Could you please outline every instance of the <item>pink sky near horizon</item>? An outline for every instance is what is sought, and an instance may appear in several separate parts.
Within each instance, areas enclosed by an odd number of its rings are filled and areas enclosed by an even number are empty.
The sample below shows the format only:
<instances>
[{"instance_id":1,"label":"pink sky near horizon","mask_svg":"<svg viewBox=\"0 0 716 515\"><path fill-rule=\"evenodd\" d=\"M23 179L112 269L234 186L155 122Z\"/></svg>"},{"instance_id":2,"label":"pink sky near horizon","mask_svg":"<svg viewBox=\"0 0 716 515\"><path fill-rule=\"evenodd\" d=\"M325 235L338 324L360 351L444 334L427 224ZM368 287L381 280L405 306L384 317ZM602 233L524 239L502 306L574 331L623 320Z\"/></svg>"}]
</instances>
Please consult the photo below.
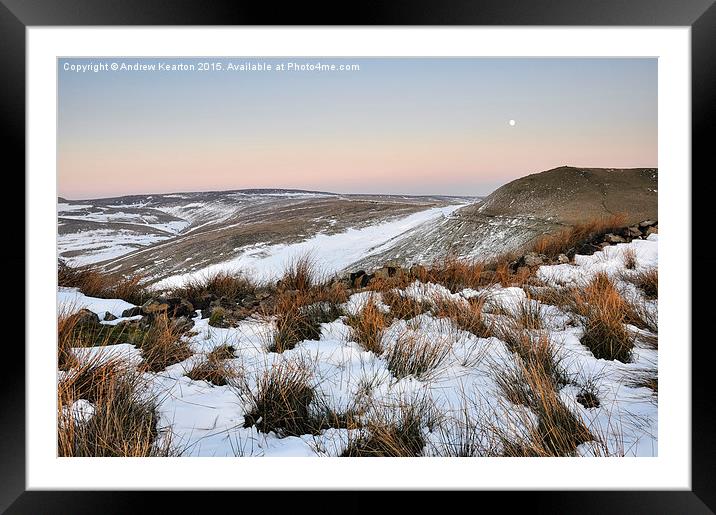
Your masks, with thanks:
<instances>
[{"instance_id":1,"label":"pink sky near horizon","mask_svg":"<svg viewBox=\"0 0 716 515\"><path fill-rule=\"evenodd\" d=\"M122 195L259 188L290 188L352 193L483 195L518 177L564 165L609 168L657 167L656 64L653 60L537 59L389 60L363 59L361 71L349 76L296 75L286 79L264 76L230 77L184 76L180 79L149 75L60 75L58 150L58 195L70 199L113 197Z\"/></svg>"}]
</instances>

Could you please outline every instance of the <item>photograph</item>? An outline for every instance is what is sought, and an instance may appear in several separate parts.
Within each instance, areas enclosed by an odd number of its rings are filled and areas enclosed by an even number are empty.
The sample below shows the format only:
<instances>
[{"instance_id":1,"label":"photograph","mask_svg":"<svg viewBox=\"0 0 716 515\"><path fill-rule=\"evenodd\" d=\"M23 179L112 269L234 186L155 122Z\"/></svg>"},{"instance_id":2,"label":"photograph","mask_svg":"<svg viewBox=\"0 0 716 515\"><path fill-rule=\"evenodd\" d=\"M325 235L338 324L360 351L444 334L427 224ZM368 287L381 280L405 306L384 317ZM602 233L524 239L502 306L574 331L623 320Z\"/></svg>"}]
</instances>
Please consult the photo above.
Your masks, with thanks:
<instances>
[{"instance_id":1,"label":"photograph","mask_svg":"<svg viewBox=\"0 0 716 515\"><path fill-rule=\"evenodd\" d=\"M659 59L655 57L306 57L110 57L57 57L56 199L57 323L56 457L233 457L650 458L659 457L659 261Z\"/></svg>"}]
</instances>

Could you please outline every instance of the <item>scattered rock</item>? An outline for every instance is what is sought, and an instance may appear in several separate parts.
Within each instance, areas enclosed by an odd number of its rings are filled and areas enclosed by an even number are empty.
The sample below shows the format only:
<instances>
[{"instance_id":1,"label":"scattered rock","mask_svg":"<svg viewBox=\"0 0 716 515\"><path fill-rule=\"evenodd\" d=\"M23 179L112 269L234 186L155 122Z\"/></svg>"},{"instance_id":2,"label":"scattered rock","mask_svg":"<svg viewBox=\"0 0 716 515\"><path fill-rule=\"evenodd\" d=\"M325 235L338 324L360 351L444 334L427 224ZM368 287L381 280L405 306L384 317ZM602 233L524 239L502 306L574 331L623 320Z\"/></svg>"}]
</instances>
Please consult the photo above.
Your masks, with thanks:
<instances>
[{"instance_id":1,"label":"scattered rock","mask_svg":"<svg viewBox=\"0 0 716 515\"><path fill-rule=\"evenodd\" d=\"M124 317L131 317L139 315L143 314L142 313L142 307L138 306L134 306L136 307L129 308L123 311L121 316Z\"/></svg>"},{"instance_id":2,"label":"scattered rock","mask_svg":"<svg viewBox=\"0 0 716 515\"><path fill-rule=\"evenodd\" d=\"M566 264L570 263L570 260L568 256L564 254L559 254L556 260L558 264Z\"/></svg>"},{"instance_id":3,"label":"scattered rock","mask_svg":"<svg viewBox=\"0 0 716 515\"><path fill-rule=\"evenodd\" d=\"M105 321L110 321L117 320L118 317L107 311L104 316L103 319Z\"/></svg>"},{"instance_id":4,"label":"scattered rock","mask_svg":"<svg viewBox=\"0 0 716 515\"><path fill-rule=\"evenodd\" d=\"M653 226L657 224L657 221L653 220L646 220L641 222L637 225L641 228L647 228Z\"/></svg>"},{"instance_id":5,"label":"scattered rock","mask_svg":"<svg viewBox=\"0 0 716 515\"><path fill-rule=\"evenodd\" d=\"M626 243L627 240L623 237L619 235L611 234L613 233L609 233L604 236L604 241L610 244L622 243ZM640 231L639 234L641 234Z\"/></svg>"},{"instance_id":6,"label":"scattered rock","mask_svg":"<svg viewBox=\"0 0 716 515\"><path fill-rule=\"evenodd\" d=\"M83 308L76 313L76 327L90 327L94 326L99 325L100 320L97 314L90 310Z\"/></svg>"},{"instance_id":7,"label":"scattered rock","mask_svg":"<svg viewBox=\"0 0 716 515\"><path fill-rule=\"evenodd\" d=\"M546 256L532 252L529 252L523 256L520 260L521 264L527 267L533 267L542 265L545 262ZM519 271L519 264L518 269Z\"/></svg>"},{"instance_id":8,"label":"scattered rock","mask_svg":"<svg viewBox=\"0 0 716 515\"><path fill-rule=\"evenodd\" d=\"M183 317L184 316L172 319L170 324L172 328L182 333L190 331L195 325L194 321L191 318Z\"/></svg>"},{"instance_id":9,"label":"scattered rock","mask_svg":"<svg viewBox=\"0 0 716 515\"><path fill-rule=\"evenodd\" d=\"M658 234L658 226L654 226L652 227L648 227L645 234L647 236L651 234Z\"/></svg>"},{"instance_id":10,"label":"scattered rock","mask_svg":"<svg viewBox=\"0 0 716 515\"><path fill-rule=\"evenodd\" d=\"M642 236L642 233L638 225L634 226L631 226L626 229L626 235L629 237L634 238L638 238Z\"/></svg>"}]
</instances>

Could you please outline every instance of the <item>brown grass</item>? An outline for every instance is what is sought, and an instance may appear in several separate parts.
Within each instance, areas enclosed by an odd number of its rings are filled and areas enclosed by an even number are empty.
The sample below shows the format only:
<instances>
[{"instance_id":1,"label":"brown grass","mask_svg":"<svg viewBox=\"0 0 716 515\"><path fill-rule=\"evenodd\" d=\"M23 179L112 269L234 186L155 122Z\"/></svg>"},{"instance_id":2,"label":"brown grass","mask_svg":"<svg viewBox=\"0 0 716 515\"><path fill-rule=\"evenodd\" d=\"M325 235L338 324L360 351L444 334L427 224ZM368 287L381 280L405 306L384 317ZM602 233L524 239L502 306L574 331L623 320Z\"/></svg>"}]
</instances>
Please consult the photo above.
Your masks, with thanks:
<instances>
[{"instance_id":1,"label":"brown grass","mask_svg":"<svg viewBox=\"0 0 716 515\"><path fill-rule=\"evenodd\" d=\"M595 357L626 362L630 361L635 339L634 334L627 328L625 324L633 321L638 323L637 316L632 307L622 298L607 275L601 273L596 275L582 291L574 291L577 310L583 319L584 333L580 341L589 348Z\"/></svg>"},{"instance_id":2,"label":"brown grass","mask_svg":"<svg viewBox=\"0 0 716 515\"><path fill-rule=\"evenodd\" d=\"M165 369L169 366L185 360L192 355L189 344L183 337L183 333L170 323L170 321L166 315L160 315L154 319L151 325L138 345L141 351L143 362L140 368L144 371L158 372Z\"/></svg>"},{"instance_id":3,"label":"brown grass","mask_svg":"<svg viewBox=\"0 0 716 515\"><path fill-rule=\"evenodd\" d=\"M319 308L311 308L307 305L308 299L305 293L299 291L295 292L287 291L279 294L276 299L273 312L275 323L275 330L271 335L271 339L268 343L267 347L270 352L276 352L280 353L293 348L302 341L320 339L320 316L323 311Z\"/></svg>"},{"instance_id":4,"label":"brown grass","mask_svg":"<svg viewBox=\"0 0 716 515\"><path fill-rule=\"evenodd\" d=\"M389 290L382 293L382 299L383 303L389 306L391 315L395 318L400 319L407 320L428 312L432 309L432 304L429 302L416 300L412 297L403 294L397 290Z\"/></svg>"},{"instance_id":5,"label":"brown grass","mask_svg":"<svg viewBox=\"0 0 716 515\"><path fill-rule=\"evenodd\" d=\"M387 327L388 321L387 317L379 308L373 299L371 298L357 315L352 315L347 317L346 322L351 328L351 340L356 342L364 349L378 355L382 354L384 349L382 340L385 328Z\"/></svg>"},{"instance_id":6,"label":"brown grass","mask_svg":"<svg viewBox=\"0 0 716 515\"><path fill-rule=\"evenodd\" d=\"M658 299L658 270L655 266L647 269L629 274L625 274L623 278L638 287L648 299Z\"/></svg>"},{"instance_id":7,"label":"brown grass","mask_svg":"<svg viewBox=\"0 0 716 515\"><path fill-rule=\"evenodd\" d=\"M617 214L593 219L576 225L552 235L547 235L540 238L532 245L532 250L540 254L544 254L551 258L555 258L560 254L565 254L571 257L575 252L578 246L582 244L591 242L607 233L623 228L627 217L623 214Z\"/></svg>"},{"instance_id":8,"label":"brown grass","mask_svg":"<svg viewBox=\"0 0 716 515\"><path fill-rule=\"evenodd\" d=\"M312 256L306 254L293 259L287 264L280 282L280 288L287 290L293 290L306 291L316 284L318 280L317 266L315 260Z\"/></svg>"},{"instance_id":9,"label":"brown grass","mask_svg":"<svg viewBox=\"0 0 716 515\"><path fill-rule=\"evenodd\" d=\"M235 348L229 345L222 345L217 347L207 354L206 359L195 365L190 371L186 373L186 376L193 380L202 380L217 386L223 386L229 384L230 380L236 376L236 371L224 361L234 358Z\"/></svg>"},{"instance_id":10,"label":"brown grass","mask_svg":"<svg viewBox=\"0 0 716 515\"><path fill-rule=\"evenodd\" d=\"M489 337L492 333L492 327L486 323L483 317L483 309L485 301L484 297L478 296L470 299L466 302L461 302L450 298L438 297L434 300L435 304L434 315L439 318L446 318L452 320L458 328L472 333L481 338Z\"/></svg>"},{"instance_id":11,"label":"brown grass","mask_svg":"<svg viewBox=\"0 0 716 515\"><path fill-rule=\"evenodd\" d=\"M320 425L311 411L311 403L317 395L310 383L312 374L309 368L303 363L295 361L281 361L266 371L258 378L256 388L252 390L246 382L239 386L239 396L250 405L244 418L244 427L254 426L263 433L274 432L281 436L296 436L315 433Z\"/></svg>"},{"instance_id":12,"label":"brown grass","mask_svg":"<svg viewBox=\"0 0 716 515\"><path fill-rule=\"evenodd\" d=\"M429 339L410 331L400 335L395 343L385 353L388 370L398 379L411 375L422 379L441 365L449 355L452 347L452 341L446 338L434 340Z\"/></svg>"},{"instance_id":13,"label":"brown grass","mask_svg":"<svg viewBox=\"0 0 716 515\"><path fill-rule=\"evenodd\" d=\"M206 275L192 278L181 287L173 291L174 295L187 299L191 304L200 309L206 309L208 305L207 297L212 296L219 298L223 297L237 301L249 295L255 294L260 287L241 273L216 272Z\"/></svg>"},{"instance_id":14,"label":"brown grass","mask_svg":"<svg viewBox=\"0 0 716 515\"><path fill-rule=\"evenodd\" d=\"M536 423L531 417L511 414L508 416L518 416L527 429L526 438L509 437L499 430L497 435L501 439L504 456L574 456L577 446L594 438L580 417L563 404L559 396L559 387L553 371L544 366L549 360L538 358L530 361L519 360L516 369L508 373L501 373L498 377L498 382L508 400L516 404L524 404L538 417Z\"/></svg>"},{"instance_id":15,"label":"brown grass","mask_svg":"<svg viewBox=\"0 0 716 515\"><path fill-rule=\"evenodd\" d=\"M96 358L83 363L68 373L58 386L58 455L64 457L140 457L177 455L176 450L172 449L170 439L166 438L160 445L157 441L157 430L156 399L139 394L142 386L140 375L113 361L101 362ZM71 412L72 403L80 399L91 401L95 413L86 420L78 419Z\"/></svg>"},{"instance_id":16,"label":"brown grass","mask_svg":"<svg viewBox=\"0 0 716 515\"><path fill-rule=\"evenodd\" d=\"M629 247L624 250L623 255L623 263L626 269L633 270L638 266L637 255L635 249Z\"/></svg>"},{"instance_id":17,"label":"brown grass","mask_svg":"<svg viewBox=\"0 0 716 515\"><path fill-rule=\"evenodd\" d=\"M485 275L485 264L476 260L459 259L453 256L447 256L441 261L435 264L428 272L427 281L433 282L441 284L447 288L453 293L460 291L466 288L477 288L485 285L488 281Z\"/></svg>"},{"instance_id":18,"label":"brown grass","mask_svg":"<svg viewBox=\"0 0 716 515\"><path fill-rule=\"evenodd\" d=\"M358 437L351 439L348 446L342 454L343 457L414 457L421 456L426 443L422 433L423 426L432 424L434 415L431 407L427 401L414 400L395 406L385 406L373 413L371 418L366 423L363 430Z\"/></svg>"},{"instance_id":19,"label":"brown grass","mask_svg":"<svg viewBox=\"0 0 716 515\"><path fill-rule=\"evenodd\" d=\"M58 260L58 285L66 287L76 287L84 294L91 297L104 298L119 298L140 306L149 296L145 288L141 283L144 279L140 274L127 277L103 273L90 268L75 268L68 265L63 261Z\"/></svg>"}]
</instances>

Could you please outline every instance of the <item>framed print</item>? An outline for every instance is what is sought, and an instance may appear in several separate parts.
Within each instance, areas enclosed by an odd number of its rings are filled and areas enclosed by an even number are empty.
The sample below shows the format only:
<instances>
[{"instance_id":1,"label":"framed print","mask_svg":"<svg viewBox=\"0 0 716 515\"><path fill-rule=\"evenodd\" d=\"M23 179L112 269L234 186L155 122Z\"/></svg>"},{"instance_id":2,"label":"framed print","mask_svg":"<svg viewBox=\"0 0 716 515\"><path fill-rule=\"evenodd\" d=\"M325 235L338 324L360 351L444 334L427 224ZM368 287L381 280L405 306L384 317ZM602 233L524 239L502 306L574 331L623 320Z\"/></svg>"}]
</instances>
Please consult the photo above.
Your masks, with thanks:
<instances>
[{"instance_id":1,"label":"framed print","mask_svg":"<svg viewBox=\"0 0 716 515\"><path fill-rule=\"evenodd\" d=\"M124 4L3 2L2 10L7 141L26 177L26 348L9 362L3 436L3 506L10 514L65 509L68 503L85 511L127 511L132 490L352 490L357 503L363 490L530 490L535 502L564 512L596 506L609 511L711 512L715 505L707 354L695 331L707 308L694 295L710 290L691 278L713 264L709 253L695 244L693 224L710 219L691 184L714 159L707 146L711 116L716 9L709 2L555 5L463 3L361 12L346 26L326 13L318 19L242 10L219 3L211 13L187 2L165 11Z\"/></svg>"}]
</instances>

